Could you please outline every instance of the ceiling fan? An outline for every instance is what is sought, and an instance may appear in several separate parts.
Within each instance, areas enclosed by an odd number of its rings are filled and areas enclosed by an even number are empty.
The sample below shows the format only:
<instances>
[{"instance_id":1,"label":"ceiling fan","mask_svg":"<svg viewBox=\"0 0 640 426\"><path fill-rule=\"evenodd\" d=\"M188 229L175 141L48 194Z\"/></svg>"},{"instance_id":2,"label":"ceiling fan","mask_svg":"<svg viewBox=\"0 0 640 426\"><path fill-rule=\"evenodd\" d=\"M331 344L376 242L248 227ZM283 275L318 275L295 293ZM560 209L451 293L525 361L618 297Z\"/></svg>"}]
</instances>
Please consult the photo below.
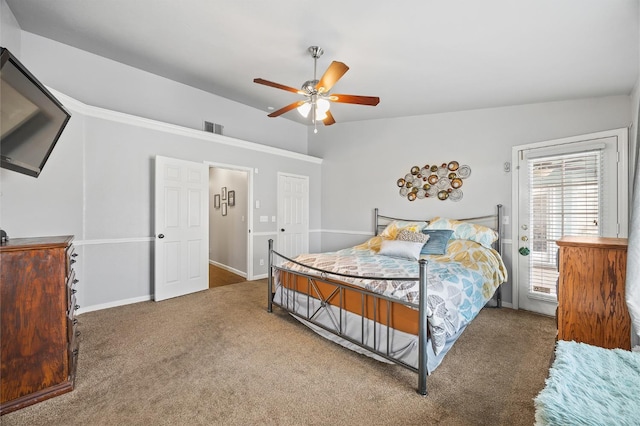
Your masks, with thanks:
<instances>
[{"instance_id":1,"label":"ceiling fan","mask_svg":"<svg viewBox=\"0 0 640 426\"><path fill-rule=\"evenodd\" d=\"M344 94L331 94L330 90L341 77L348 71L349 67L341 62L333 61L323 75L319 81L316 76L317 59L324 53L322 47L312 46L307 49L314 60L314 75L313 80L308 80L298 89L259 78L252 80L257 83L303 95L307 98L297 101L269 114L268 117L277 117L296 108L300 114L306 118L311 113L312 122L316 125L318 121L322 121L327 126L336 123L330 111L330 102L345 103L374 106L379 103L379 97L350 95Z\"/></svg>"}]
</instances>

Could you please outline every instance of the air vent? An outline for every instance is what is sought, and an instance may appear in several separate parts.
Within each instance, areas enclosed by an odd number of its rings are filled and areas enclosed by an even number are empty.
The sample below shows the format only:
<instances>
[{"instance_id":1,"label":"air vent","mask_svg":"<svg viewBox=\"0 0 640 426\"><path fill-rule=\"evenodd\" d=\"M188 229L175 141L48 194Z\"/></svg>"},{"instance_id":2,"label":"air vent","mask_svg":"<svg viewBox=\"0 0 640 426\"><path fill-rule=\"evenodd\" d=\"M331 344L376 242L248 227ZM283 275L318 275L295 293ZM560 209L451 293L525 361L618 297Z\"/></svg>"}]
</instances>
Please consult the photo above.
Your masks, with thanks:
<instances>
[{"instance_id":1,"label":"air vent","mask_svg":"<svg viewBox=\"0 0 640 426\"><path fill-rule=\"evenodd\" d=\"M223 125L214 123L212 122L204 121L204 131L207 132L222 135L223 133Z\"/></svg>"}]
</instances>

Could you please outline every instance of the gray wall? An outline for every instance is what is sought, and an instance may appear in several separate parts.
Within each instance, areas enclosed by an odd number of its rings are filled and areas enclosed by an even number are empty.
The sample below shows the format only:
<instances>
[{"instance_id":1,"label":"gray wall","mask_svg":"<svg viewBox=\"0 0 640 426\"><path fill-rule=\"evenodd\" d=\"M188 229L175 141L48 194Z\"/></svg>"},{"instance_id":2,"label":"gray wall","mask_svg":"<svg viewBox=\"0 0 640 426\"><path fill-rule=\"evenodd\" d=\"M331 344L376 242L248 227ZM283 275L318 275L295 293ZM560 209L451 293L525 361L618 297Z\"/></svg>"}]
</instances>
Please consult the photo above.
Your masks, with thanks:
<instances>
[{"instance_id":1,"label":"gray wall","mask_svg":"<svg viewBox=\"0 0 640 426\"><path fill-rule=\"evenodd\" d=\"M35 75L48 86L87 104L200 130L205 120L224 125L224 135L302 153L307 153L306 126L284 119L267 118L267 112L252 108L180 83L78 49L28 32L23 31L20 60Z\"/></svg>"},{"instance_id":2,"label":"gray wall","mask_svg":"<svg viewBox=\"0 0 640 426\"><path fill-rule=\"evenodd\" d=\"M302 174L310 176L311 196L311 223L318 228L320 221L320 162L313 158L225 137L151 121L82 105L59 93L53 92L73 114L69 125L60 139L41 175L37 179L2 169L0 175L2 182L1 224L13 238L34 236L75 234L81 257L78 266L80 278L78 300L83 308L94 309L148 299L152 293L154 158L159 155L194 161L231 164L259 170L260 179L254 179L254 197L262 200L258 214L276 215L277 171ZM266 266L260 266L257 260L266 258L268 235L275 235L275 223L258 223L256 214L252 228L256 233L254 237L254 274L266 274Z\"/></svg>"},{"instance_id":3,"label":"gray wall","mask_svg":"<svg viewBox=\"0 0 640 426\"><path fill-rule=\"evenodd\" d=\"M21 34L20 27L15 17L4 0L0 0L0 44L1 46L9 49L12 53L18 57L20 56L21 48Z\"/></svg>"},{"instance_id":4,"label":"gray wall","mask_svg":"<svg viewBox=\"0 0 640 426\"><path fill-rule=\"evenodd\" d=\"M262 201L252 224L254 253L253 270L256 275L266 275L266 266L259 266L259 259L266 258L267 240L276 233L275 223L257 223L259 215L276 216L277 172L286 172L310 176L311 208L310 227L320 228L320 161L295 152L306 152L306 130L304 126L284 120L269 120L265 113L154 75L21 31L4 0L0 0L1 15L0 44L9 47L40 81L49 86L73 115L41 175L37 179L2 169L0 173L0 222L11 238L73 234L81 256L77 266L79 281L78 301L84 311L149 299L152 293L154 156L159 155L194 161L236 165L260 170L254 177L254 199ZM209 134L198 130L203 118L225 124L225 133L242 135L246 140ZM260 144L245 142L256 139Z\"/></svg>"},{"instance_id":5,"label":"gray wall","mask_svg":"<svg viewBox=\"0 0 640 426\"><path fill-rule=\"evenodd\" d=\"M512 146L603 130L626 127L632 122L630 96L617 96L548 103L349 123L322 128L316 135L309 133L309 154L323 158L322 179L322 230L343 230L344 232L325 232L322 236L322 251L331 250L361 242L369 237L362 233L373 231L373 208L378 207L383 214L409 218L427 218L435 216L464 217L491 214L499 202L505 206L505 214L510 216L511 196L511 173L504 173L503 162L511 162ZM472 174L463 184L464 198L458 202L425 199L412 202L399 196L396 181L407 173L413 165L439 164L453 160L471 166ZM510 270L510 227L506 227L505 262ZM504 298L508 303L511 299L511 282L505 285Z\"/></svg>"}]
</instances>

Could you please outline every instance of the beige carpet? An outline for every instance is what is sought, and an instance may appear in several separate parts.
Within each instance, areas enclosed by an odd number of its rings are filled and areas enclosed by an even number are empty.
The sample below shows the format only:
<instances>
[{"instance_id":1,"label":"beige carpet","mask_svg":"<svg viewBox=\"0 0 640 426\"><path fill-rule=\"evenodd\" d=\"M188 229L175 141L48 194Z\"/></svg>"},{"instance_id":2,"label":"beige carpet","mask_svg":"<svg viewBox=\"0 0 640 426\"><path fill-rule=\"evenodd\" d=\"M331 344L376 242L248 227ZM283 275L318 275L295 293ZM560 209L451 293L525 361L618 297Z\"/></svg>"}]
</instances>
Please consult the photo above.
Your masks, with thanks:
<instances>
[{"instance_id":1,"label":"beige carpet","mask_svg":"<svg viewBox=\"0 0 640 426\"><path fill-rule=\"evenodd\" d=\"M266 282L262 280L225 286L162 302L147 302L83 314L78 318L82 335L76 389L72 392L1 417L1 425L328 425L429 425L532 425L534 420L533 399L543 387L554 345L555 323L553 319L508 309L484 309L469 327L428 380L429 395L423 398L416 393L416 374L397 366L387 365L354 353L321 338L276 308L273 314L266 313Z\"/></svg>"}]
</instances>

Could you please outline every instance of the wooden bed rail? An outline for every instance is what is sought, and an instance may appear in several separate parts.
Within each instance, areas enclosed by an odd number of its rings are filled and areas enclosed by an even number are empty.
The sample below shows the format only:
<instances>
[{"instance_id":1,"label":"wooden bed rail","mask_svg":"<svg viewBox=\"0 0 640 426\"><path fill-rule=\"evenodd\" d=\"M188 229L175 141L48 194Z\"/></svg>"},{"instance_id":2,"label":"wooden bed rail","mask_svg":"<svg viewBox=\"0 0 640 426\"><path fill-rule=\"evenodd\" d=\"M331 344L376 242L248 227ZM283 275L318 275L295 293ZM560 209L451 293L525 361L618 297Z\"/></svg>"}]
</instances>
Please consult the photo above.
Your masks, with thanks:
<instances>
[{"instance_id":1,"label":"wooden bed rail","mask_svg":"<svg viewBox=\"0 0 640 426\"><path fill-rule=\"evenodd\" d=\"M427 316L427 261L423 259L419 261L419 277L385 277L352 275L325 271L300 263L273 250L273 239L269 239L269 254L267 311L272 313L274 304L290 314L309 322L322 329L418 374L418 381L417 392L423 396L427 396L427 377L428 373L427 364L428 335ZM313 315L301 315L295 311L295 301L291 307L288 303L277 303L273 300L274 292L274 275L276 271L307 279L309 286L316 286L316 282L328 284L335 287L341 294L339 306L331 305L339 309L340 315L340 324L336 330L314 320ZM387 332L387 347L385 352L377 348L375 326L378 322L375 310L380 301L404 305L418 310L418 369L391 355L389 346L390 320L388 306L386 324L379 323L386 326ZM364 303L365 298L373 299L373 322L374 326L373 339L373 346L364 343L364 332L360 341L342 333L343 298L341 293L346 290L360 294ZM335 281L338 277L379 280L419 281L419 297L418 304L400 301L365 289L348 285ZM275 265L280 260L293 263L317 272L321 275L313 275ZM282 291L291 289L285 283L281 281ZM365 308L363 304L361 314L363 323L367 319L364 315ZM320 300L321 304L329 304L330 295L326 300ZM311 296L309 290L306 295L308 300ZM329 277L335 278L329 282Z\"/></svg>"}]
</instances>

